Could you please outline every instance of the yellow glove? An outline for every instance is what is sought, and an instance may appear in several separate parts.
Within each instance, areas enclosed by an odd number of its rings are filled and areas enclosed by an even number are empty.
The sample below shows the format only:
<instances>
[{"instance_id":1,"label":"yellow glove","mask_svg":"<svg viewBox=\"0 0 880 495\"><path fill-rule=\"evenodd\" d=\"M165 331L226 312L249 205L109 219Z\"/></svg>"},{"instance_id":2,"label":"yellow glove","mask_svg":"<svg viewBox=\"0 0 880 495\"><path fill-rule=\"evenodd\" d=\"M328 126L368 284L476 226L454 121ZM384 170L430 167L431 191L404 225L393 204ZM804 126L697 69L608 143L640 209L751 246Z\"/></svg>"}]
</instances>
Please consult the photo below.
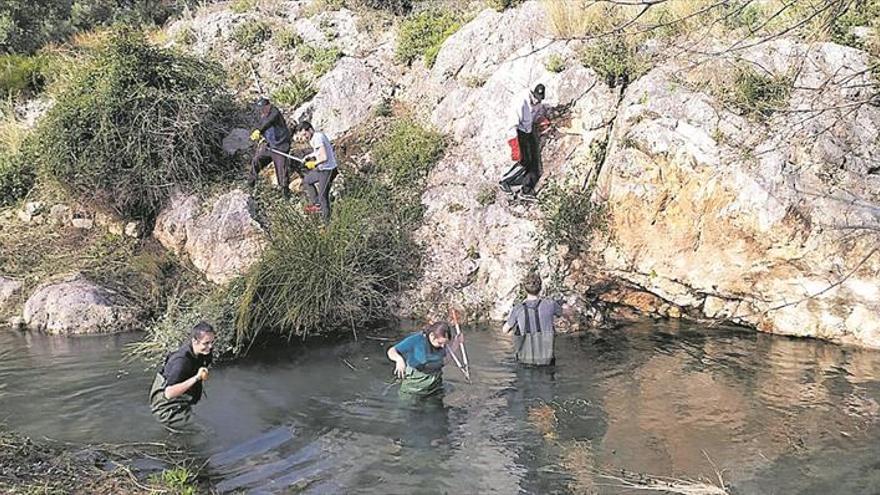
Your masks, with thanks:
<instances>
[{"instance_id":1,"label":"yellow glove","mask_svg":"<svg viewBox=\"0 0 880 495\"><path fill-rule=\"evenodd\" d=\"M255 130L251 133L250 138L253 141L257 141L261 138L261 134L259 130Z\"/></svg>"},{"instance_id":2,"label":"yellow glove","mask_svg":"<svg viewBox=\"0 0 880 495\"><path fill-rule=\"evenodd\" d=\"M307 169L311 170L315 168L317 166L317 162L314 160L306 160L304 164L306 168Z\"/></svg>"}]
</instances>

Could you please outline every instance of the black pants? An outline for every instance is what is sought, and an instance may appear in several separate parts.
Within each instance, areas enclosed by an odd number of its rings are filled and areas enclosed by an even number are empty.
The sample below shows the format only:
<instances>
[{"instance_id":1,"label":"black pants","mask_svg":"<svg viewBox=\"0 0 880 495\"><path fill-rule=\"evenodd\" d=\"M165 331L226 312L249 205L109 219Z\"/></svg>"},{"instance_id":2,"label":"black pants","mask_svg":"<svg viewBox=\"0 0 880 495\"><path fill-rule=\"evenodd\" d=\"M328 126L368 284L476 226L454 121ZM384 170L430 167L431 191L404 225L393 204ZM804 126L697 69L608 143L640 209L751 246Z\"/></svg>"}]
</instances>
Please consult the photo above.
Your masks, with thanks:
<instances>
[{"instance_id":1,"label":"black pants","mask_svg":"<svg viewBox=\"0 0 880 495\"><path fill-rule=\"evenodd\" d=\"M271 160L274 164L277 181L283 195L287 196L288 192L289 179L288 174L288 158L277 153L272 152L266 143L261 143L251 163L248 179L251 184L255 183L258 171ZM284 153L289 153L289 144L275 149Z\"/></svg>"},{"instance_id":2,"label":"black pants","mask_svg":"<svg viewBox=\"0 0 880 495\"><path fill-rule=\"evenodd\" d=\"M331 170L320 170L316 169L308 171L303 178L302 187L310 203L320 205L322 217L324 222L328 222L330 217L330 191L333 180L338 172L335 168Z\"/></svg>"},{"instance_id":3,"label":"black pants","mask_svg":"<svg viewBox=\"0 0 880 495\"><path fill-rule=\"evenodd\" d=\"M520 150L521 164L525 170L521 192L524 194L532 194L540 176L540 154L538 138L534 130L531 133L527 133L517 130L517 137Z\"/></svg>"}]
</instances>

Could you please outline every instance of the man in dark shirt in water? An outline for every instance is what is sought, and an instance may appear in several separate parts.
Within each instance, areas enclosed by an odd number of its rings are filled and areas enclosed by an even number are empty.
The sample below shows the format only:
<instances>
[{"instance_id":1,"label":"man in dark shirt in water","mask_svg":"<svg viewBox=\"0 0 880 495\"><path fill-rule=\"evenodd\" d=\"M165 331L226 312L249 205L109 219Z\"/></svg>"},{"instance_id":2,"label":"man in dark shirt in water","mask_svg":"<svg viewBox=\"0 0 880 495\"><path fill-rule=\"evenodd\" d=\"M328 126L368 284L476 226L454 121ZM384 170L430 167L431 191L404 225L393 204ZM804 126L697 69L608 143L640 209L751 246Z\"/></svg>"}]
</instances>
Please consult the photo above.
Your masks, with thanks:
<instances>
[{"instance_id":1,"label":"man in dark shirt in water","mask_svg":"<svg viewBox=\"0 0 880 495\"><path fill-rule=\"evenodd\" d=\"M535 273L529 273L523 282L522 286L527 296L523 302L512 309L502 329L505 333L515 330L515 357L517 362L528 365L542 366L555 364L555 318L562 315L562 308L560 304L552 299L540 297L542 282L540 276Z\"/></svg>"},{"instance_id":2,"label":"man in dark shirt in water","mask_svg":"<svg viewBox=\"0 0 880 495\"><path fill-rule=\"evenodd\" d=\"M203 390L203 383L208 377L208 367L212 361L212 349L217 336L212 326L201 321L192 328L189 339L177 350L168 355L163 365L158 371L150 390L150 404L153 415L164 425L174 430L178 430L187 426L191 420L192 408L201 398Z\"/></svg>"}]
</instances>

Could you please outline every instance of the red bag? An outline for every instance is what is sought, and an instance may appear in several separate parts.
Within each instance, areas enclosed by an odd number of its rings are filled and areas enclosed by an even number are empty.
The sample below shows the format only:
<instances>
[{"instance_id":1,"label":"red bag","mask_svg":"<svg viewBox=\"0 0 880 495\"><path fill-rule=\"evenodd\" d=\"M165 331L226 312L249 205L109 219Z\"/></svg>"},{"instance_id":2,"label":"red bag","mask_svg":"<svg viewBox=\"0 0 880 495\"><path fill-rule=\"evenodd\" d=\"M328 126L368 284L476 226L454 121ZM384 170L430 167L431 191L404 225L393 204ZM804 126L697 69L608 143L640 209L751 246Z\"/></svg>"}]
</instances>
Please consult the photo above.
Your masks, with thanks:
<instances>
[{"instance_id":1,"label":"red bag","mask_svg":"<svg viewBox=\"0 0 880 495\"><path fill-rule=\"evenodd\" d=\"M518 138L514 137L507 141L511 149L511 157L512 161L516 162L520 161L521 157L520 149L518 141Z\"/></svg>"}]
</instances>

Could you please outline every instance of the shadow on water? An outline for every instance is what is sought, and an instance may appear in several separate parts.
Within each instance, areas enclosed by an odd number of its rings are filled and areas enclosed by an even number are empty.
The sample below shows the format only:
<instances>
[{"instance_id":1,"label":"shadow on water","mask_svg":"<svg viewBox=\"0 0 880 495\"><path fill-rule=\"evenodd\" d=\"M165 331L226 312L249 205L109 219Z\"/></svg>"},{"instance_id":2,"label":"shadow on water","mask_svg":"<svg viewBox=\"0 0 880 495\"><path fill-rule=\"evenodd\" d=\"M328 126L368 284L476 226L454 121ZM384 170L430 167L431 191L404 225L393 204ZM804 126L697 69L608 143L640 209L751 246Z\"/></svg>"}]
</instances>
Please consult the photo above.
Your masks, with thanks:
<instances>
[{"instance_id":1,"label":"shadow on water","mask_svg":"<svg viewBox=\"0 0 880 495\"><path fill-rule=\"evenodd\" d=\"M729 493L873 493L879 481L880 353L723 328L709 330L682 323L645 322L612 331L558 337L556 367L528 369L514 364L510 339L486 328L466 329L473 381L466 384L454 365L446 366L444 397L417 405L400 400L384 353L391 341L367 340L259 350L243 361L216 367L196 412L200 429L195 435L169 436L151 417L145 399L154 370L121 361L120 347L137 336L70 339L0 331L0 420L27 434L77 442L168 441L186 446L207 461L208 473L220 493L611 493L630 493L618 481L603 475L623 471L716 483L720 474Z\"/></svg>"}]
</instances>

